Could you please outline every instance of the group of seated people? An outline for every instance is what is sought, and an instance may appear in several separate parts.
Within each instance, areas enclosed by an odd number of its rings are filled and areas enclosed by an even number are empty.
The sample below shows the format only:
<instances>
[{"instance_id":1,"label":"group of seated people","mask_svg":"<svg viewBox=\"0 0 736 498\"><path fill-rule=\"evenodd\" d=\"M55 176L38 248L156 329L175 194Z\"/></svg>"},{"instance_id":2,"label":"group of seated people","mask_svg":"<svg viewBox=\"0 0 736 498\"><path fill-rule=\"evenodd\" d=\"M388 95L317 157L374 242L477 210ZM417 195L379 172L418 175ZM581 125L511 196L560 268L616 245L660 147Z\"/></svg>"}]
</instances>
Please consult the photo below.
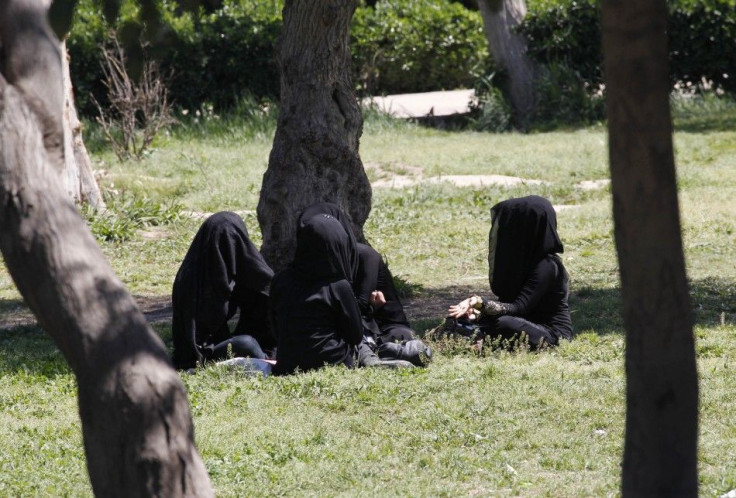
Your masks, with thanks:
<instances>
[{"instance_id":1,"label":"group of seated people","mask_svg":"<svg viewBox=\"0 0 736 498\"><path fill-rule=\"evenodd\" d=\"M400 367L427 366L432 352L412 329L405 314L392 275L380 254L367 244L357 242L346 215L333 203L319 203L305 209L298 219L295 255L292 262L276 276L249 238L244 221L234 212L222 212L212 215L200 227L175 278L172 295L173 315L172 330L174 367L186 370L235 357L271 362L274 375L317 369L326 365L344 365L348 367ZM560 339L571 339L572 329L568 304L568 275L558 254L564 250L556 230L556 213L546 198L531 196L499 203L491 209L492 221L489 239L489 277L495 300L473 296L449 308L450 319L475 324L486 336L526 340L531 348L556 345ZM238 313L239 317L232 331L228 322Z\"/></svg>"}]
</instances>

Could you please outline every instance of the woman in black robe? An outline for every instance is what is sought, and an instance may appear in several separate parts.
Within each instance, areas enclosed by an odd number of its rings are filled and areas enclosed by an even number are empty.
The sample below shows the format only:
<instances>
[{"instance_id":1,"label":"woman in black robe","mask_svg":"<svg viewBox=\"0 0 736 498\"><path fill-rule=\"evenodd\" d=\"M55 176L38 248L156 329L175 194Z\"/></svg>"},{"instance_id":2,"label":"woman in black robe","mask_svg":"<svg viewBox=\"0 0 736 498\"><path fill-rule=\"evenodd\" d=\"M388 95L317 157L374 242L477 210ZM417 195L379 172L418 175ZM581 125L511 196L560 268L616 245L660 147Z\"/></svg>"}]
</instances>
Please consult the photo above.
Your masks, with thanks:
<instances>
[{"instance_id":1,"label":"woman in black robe","mask_svg":"<svg viewBox=\"0 0 736 498\"><path fill-rule=\"evenodd\" d=\"M178 271L173 285L172 298L173 313L172 330L174 351L173 358L176 368L187 369L206 362L226 359L228 355L264 359L266 355L263 350L273 348L275 341L268 324L269 288L274 273L249 238L244 222L237 214L230 212L219 212L209 217L199 229ZM241 316L232 334L228 322L238 310Z\"/></svg>"},{"instance_id":2,"label":"woman in black robe","mask_svg":"<svg viewBox=\"0 0 736 498\"><path fill-rule=\"evenodd\" d=\"M351 368L355 365L356 347L362 342L363 330L359 308L352 289L353 262L357 262L354 243L336 218L328 214L315 214L306 219L301 219L297 231L297 245L294 259L290 266L276 275L271 285L271 319L277 340L276 364L273 370L273 374L285 374L316 369L328 365L342 364Z\"/></svg>"},{"instance_id":3,"label":"woman in black robe","mask_svg":"<svg viewBox=\"0 0 736 498\"><path fill-rule=\"evenodd\" d=\"M497 300L485 300L478 296L473 296L450 308L449 312L451 317L476 321L491 337L504 339L512 342L526 338L532 348L557 345L560 339L572 339L572 326L568 304L569 286L568 274L558 254L563 252L564 248L557 233L557 223L554 209L548 200L536 195L503 201L491 209L492 224L489 236L489 282Z\"/></svg>"},{"instance_id":4,"label":"woman in black robe","mask_svg":"<svg viewBox=\"0 0 736 498\"><path fill-rule=\"evenodd\" d=\"M381 360L405 360L417 366L426 366L431 358L431 352L424 342L418 339L407 318L394 283L393 277L386 263L378 252L366 244L358 243L359 264L356 291L364 322L365 334L375 342L375 352Z\"/></svg>"},{"instance_id":5,"label":"woman in black robe","mask_svg":"<svg viewBox=\"0 0 736 498\"><path fill-rule=\"evenodd\" d=\"M379 253L366 244L357 242L348 217L335 203L321 202L308 207L300 214L298 226L303 227L308 220L317 215L330 215L338 221L348 235L348 244L351 248L349 262L350 280L360 309L365 337L358 347L358 366L374 366L392 368L401 368L416 365L425 366L432 353L422 342L417 340L407 320L395 289L392 276ZM416 340L404 347L407 341ZM397 341L401 343L401 347L397 345ZM387 345L381 347L382 342Z\"/></svg>"}]
</instances>

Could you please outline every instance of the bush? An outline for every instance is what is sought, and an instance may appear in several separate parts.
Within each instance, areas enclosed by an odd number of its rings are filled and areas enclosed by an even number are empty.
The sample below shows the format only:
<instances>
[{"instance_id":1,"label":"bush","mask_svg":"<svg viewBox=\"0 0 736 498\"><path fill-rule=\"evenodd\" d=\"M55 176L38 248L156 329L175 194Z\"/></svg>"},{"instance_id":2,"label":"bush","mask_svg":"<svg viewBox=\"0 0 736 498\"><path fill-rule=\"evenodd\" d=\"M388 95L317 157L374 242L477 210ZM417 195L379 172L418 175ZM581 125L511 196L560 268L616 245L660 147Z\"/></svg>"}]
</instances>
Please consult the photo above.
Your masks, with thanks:
<instances>
[{"instance_id":1,"label":"bush","mask_svg":"<svg viewBox=\"0 0 736 498\"><path fill-rule=\"evenodd\" d=\"M373 7L359 7L354 17L351 33L351 46L356 83L361 91L370 94L385 94L430 91L472 86L476 78L485 72L488 61L487 43L483 33L483 24L479 13L469 11L460 4L446 0L381 0Z\"/></svg>"},{"instance_id":2,"label":"bush","mask_svg":"<svg viewBox=\"0 0 736 498\"><path fill-rule=\"evenodd\" d=\"M278 96L279 80L273 49L276 38L281 28L282 1L224 0L222 7L211 14L179 15L174 6L167 3L161 5L165 19L172 31L160 46L156 46L161 72L174 75L169 90L172 101L178 106L187 109L198 109L205 103L213 103L218 110L232 108L246 93L260 99L273 99ZM94 0L82 0L77 10L74 24L69 37L70 67L76 90L79 111L87 117L97 113L88 95L93 94L104 106L106 102L101 63L102 57L100 47L104 41L106 28ZM117 27L135 15L134 3L129 0L124 6Z\"/></svg>"},{"instance_id":3,"label":"bush","mask_svg":"<svg viewBox=\"0 0 736 498\"><path fill-rule=\"evenodd\" d=\"M282 24L283 0L223 0L222 6L211 14L179 15L174 2L163 2L160 6L171 31L156 48L162 74L174 74L169 90L174 105L194 111L208 102L219 112L231 109L245 96L261 100L278 100L280 85L274 49ZM365 6L357 9L351 28L354 76L357 87L377 94L439 90L472 85L476 77L484 72L488 54L480 16L449 0L382 0L373 8ZM96 115L96 110L89 97L90 93L105 106L106 101L101 66L101 46L107 30L95 0L80 0L68 43L72 76L75 84L79 111L87 117ZM133 0L125 0L118 26L135 17L137 6Z\"/></svg>"},{"instance_id":4,"label":"bush","mask_svg":"<svg viewBox=\"0 0 736 498\"><path fill-rule=\"evenodd\" d=\"M699 85L704 79L730 93L736 92L736 51L736 11L734 0L669 0L669 25L670 69L672 83L681 82ZM561 64L580 75L587 87L595 91L602 82L602 59L599 2L594 0L547 0L531 3L529 14L520 28L529 40L529 55L540 64Z\"/></svg>"}]
</instances>

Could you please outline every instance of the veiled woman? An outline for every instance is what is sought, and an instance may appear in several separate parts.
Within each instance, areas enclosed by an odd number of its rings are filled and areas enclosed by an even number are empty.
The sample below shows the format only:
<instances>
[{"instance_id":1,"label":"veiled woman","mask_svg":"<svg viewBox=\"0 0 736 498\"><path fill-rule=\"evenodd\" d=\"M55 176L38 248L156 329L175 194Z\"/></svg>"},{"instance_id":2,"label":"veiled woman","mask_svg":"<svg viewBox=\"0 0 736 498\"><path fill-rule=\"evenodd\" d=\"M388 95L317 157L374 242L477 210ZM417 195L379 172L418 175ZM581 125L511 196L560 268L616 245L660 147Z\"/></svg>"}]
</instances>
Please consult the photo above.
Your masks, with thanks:
<instances>
[{"instance_id":1,"label":"veiled woman","mask_svg":"<svg viewBox=\"0 0 736 498\"><path fill-rule=\"evenodd\" d=\"M316 369L328 365L355 366L356 349L363 337L361 315L353 292L352 283L354 272L353 265L357 260L354 243L339 221L330 214L316 214L300 221L297 231L297 243L294 260L287 268L276 275L271 283L271 318L277 341L276 365L273 370L273 374L285 374Z\"/></svg>"},{"instance_id":2,"label":"veiled woman","mask_svg":"<svg viewBox=\"0 0 736 498\"><path fill-rule=\"evenodd\" d=\"M267 357L264 351L274 347L275 342L268 323L269 289L273 272L249 238L245 224L237 214L230 212L219 212L209 217L197 232L175 278L172 293L173 318L172 327L174 365L180 369L189 369L206 362L224 359L229 355L262 359ZM239 311L240 317L232 333L227 322Z\"/></svg>"},{"instance_id":3,"label":"veiled woman","mask_svg":"<svg viewBox=\"0 0 736 498\"><path fill-rule=\"evenodd\" d=\"M473 296L450 308L449 312L452 317L477 321L489 336L511 341L527 340L531 348L557 345L561 339L572 339L572 325L568 304L569 276L558 254L563 252L564 248L557 232L557 221L554 209L548 200L538 196L529 196L501 201L491 209L492 224L489 236L489 278L491 289L498 299L486 300L479 296Z\"/></svg>"}]
</instances>

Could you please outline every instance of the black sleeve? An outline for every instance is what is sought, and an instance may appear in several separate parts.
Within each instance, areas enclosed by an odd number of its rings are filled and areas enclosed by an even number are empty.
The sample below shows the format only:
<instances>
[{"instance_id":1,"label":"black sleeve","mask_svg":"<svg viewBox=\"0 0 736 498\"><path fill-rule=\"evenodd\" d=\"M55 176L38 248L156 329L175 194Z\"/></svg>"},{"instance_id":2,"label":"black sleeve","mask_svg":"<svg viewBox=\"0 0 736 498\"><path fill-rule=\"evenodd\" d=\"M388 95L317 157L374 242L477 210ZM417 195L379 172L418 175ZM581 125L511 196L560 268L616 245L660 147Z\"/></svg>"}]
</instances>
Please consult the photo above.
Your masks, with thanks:
<instances>
[{"instance_id":1,"label":"black sleeve","mask_svg":"<svg viewBox=\"0 0 736 498\"><path fill-rule=\"evenodd\" d=\"M378 289L378 281L379 265L381 261L380 254L368 245L362 244L358 244L359 264L356 279L353 285L355 294L361 313L369 319L371 319L373 314L373 307L370 302L372 292Z\"/></svg>"},{"instance_id":2,"label":"black sleeve","mask_svg":"<svg viewBox=\"0 0 736 498\"><path fill-rule=\"evenodd\" d=\"M276 310L281 304L282 295L281 290L283 286L284 273L283 271L275 275L270 284L269 289L268 322L273 339L278 341L279 329L277 325Z\"/></svg>"},{"instance_id":3,"label":"black sleeve","mask_svg":"<svg viewBox=\"0 0 736 498\"><path fill-rule=\"evenodd\" d=\"M535 309L542 298L545 295L552 289L557 277L558 266L548 257L539 262L525 282L517 298L511 303L509 303L509 310L508 314L512 315L521 316L528 315Z\"/></svg>"},{"instance_id":4,"label":"black sleeve","mask_svg":"<svg viewBox=\"0 0 736 498\"><path fill-rule=\"evenodd\" d=\"M337 315L338 327L338 333L349 344L356 345L361 342L363 335L363 329L360 311L352 289L349 283L345 280L341 280L330 285L330 290L333 301L332 305Z\"/></svg>"}]
</instances>

